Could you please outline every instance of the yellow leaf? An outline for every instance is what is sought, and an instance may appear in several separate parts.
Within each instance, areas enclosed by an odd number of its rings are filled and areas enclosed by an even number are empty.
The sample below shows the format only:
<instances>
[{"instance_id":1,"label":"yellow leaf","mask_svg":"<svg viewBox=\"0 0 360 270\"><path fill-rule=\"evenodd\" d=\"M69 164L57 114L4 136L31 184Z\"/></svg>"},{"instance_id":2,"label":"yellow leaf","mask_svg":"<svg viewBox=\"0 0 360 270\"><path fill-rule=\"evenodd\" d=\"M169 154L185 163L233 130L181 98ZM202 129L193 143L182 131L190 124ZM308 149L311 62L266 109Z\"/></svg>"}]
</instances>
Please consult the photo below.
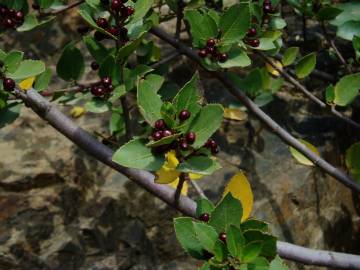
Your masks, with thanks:
<instances>
[{"instance_id":1,"label":"yellow leaf","mask_svg":"<svg viewBox=\"0 0 360 270\"><path fill-rule=\"evenodd\" d=\"M225 108L224 111L224 118L232 120L241 121L247 119L247 113L239 109L231 108Z\"/></svg>"},{"instance_id":2,"label":"yellow leaf","mask_svg":"<svg viewBox=\"0 0 360 270\"><path fill-rule=\"evenodd\" d=\"M269 73L275 76L279 76L280 75L279 71L276 70L271 64L267 63L266 64L266 68ZM273 59L273 60L270 61L274 64L272 65L274 65L280 70L282 70L283 66L281 62Z\"/></svg>"},{"instance_id":3,"label":"yellow leaf","mask_svg":"<svg viewBox=\"0 0 360 270\"><path fill-rule=\"evenodd\" d=\"M188 192L188 183L185 181L182 188L181 195L186 196L187 196ZM175 189L176 189L179 182L179 178L176 178L178 179L174 179L176 180L170 183L169 182L169 186Z\"/></svg>"},{"instance_id":4,"label":"yellow leaf","mask_svg":"<svg viewBox=\"0 0 360 270\"><path fill-rule=\"evenodd\" d=\"M174 181L178 178L180 174L179 172L175 170L177 166L179 163L178 159L176 158L176 154L174 150L170 150L165 156L166 159L164 164L161 168L161 169L156 172L156 175L155 182L159 184L168 184Z\"/></svg>"},{"instance_id":5,"label":"yellow leaf","mask_svg":"<svg viewBox=\"0 0 360 270\"><path fill-rule=\"evenodd\" d=\"M199 174L191 173L189 173L189 176L191 180L197 180L203 178L203 175Z\"/></svg>"},{"instance_id":6,"label":"yellow leaf","mask_svg":"<svg viewBox=\"0 0 360 270\"><path fill-rule=\"evenodd\" d=\"M32 86L35 80L35 77L33 76L31 77L30 77L21 81L19 84L20 89L25 90L29 90Z\"/></svg>"},{"instance_id":7,"label":"yellow leaf","mask_svg":"<svg viewBox=\"0 0 360 270\"><path fill-rule=\"evenodd\" d=\"M290 147L290 151L293 157L301 164L310 166L314 166L313 162L306 157L294 148L292 147ZM318 156L320 156L320 154L318 150L315 146L308 142L302 139L299 139L299 141L307 147L314 153Z\"/></svg>"},{"instance_id":8,"label":"yellow leaf","mask_svg":"<svg viewBox=\"0 0 360 270\"><path fill-rule=\"evenodd\" d=\"M75 108L74 106L70 112L70 115L75 118L77 118L81 116L85 113L85 109L84 108L79 106L75 106Z\"/></svg>"},{"instance_id":9,"label":"yellow leaf","mask_svg":"<svg viewBox=\"0 0 360 270\"><path fill-rule=\"evenodd\" d=\"M223 196L224 196L229 192L231 192L232 196L240 201L242 205L243 209L243 215L241 220L242 222L249 218L251 212L253 207L253 200L254 202L253 193L250 184L247 178L242 171L239 172L233 176L225 188Z\"/></svg>"}]
</instances>

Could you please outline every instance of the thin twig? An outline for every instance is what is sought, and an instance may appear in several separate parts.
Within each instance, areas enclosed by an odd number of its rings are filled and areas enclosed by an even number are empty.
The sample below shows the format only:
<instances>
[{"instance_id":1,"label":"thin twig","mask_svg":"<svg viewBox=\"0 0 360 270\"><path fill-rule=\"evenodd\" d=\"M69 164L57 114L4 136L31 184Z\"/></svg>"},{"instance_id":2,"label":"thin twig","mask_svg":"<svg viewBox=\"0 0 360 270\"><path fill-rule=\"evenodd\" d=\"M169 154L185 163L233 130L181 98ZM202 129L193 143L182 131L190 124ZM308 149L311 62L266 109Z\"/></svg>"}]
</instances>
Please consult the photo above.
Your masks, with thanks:
<instances>
[{"instance_id":1,"label":"thin twig","mask_svg":"<svg viewBox=\"0 0 360 270\"><path fill-rule=\"evenodd\" d=\"M330 37L326 29L325 23L323 22L321 22L321 27L324 34L325 38L334 51L340 61L345 67L348 73L352 73L352 69L351 67L347 62L335 44L334 40Z\"/></svg>"},{"instance_id":2,"label":"thin twig","mask_svg":"<svg viewBox=\"0 0 360 270\"><path fill-rule=\"evenodd\" d=\"M237 88L231 80L227 77L225 72L209 72L215 77L220 80L230 93L235 97L251 112L260 120L269 127L272 132L274 133L287 144L293 147L313 162L317 166L346 186L355 191L360 192L360 185L354 179L332 165L313 152L301 142L300 142L288 132L277 124L276 122L257 106L252 100L248 98L244 92ZM201 60L195 51L191 49L184 44L178 41L162 30L154 26L150 31L150 32L179 50L183 54L187 56L201 66Z\"/></svg>"},{"instance_id":3,"label":"thin twig","mask_svg":"<svg viewBox=\"0 0 360 270\"><path fill-rule=\"evenodd\" d=\"M125 133L127 141L131 139L133 134L132 129L130 115L130 110L126 94L122 96L121 97L120 99L123 110L123 114L125 122L125 127L126 131Z\"/></svg>"},{"instance_id":4,"label":"thin twig","mask_svg":"<svg viewBox=\"0 0 360 270\"><path fill-rule=\"evenodd\" d=\"M189 180L189 181L192 185L200 197L204 199L208 199L207 197L200 186L197 183L197 182L190 179Z\"/></svg>"},{"instance_id":5,"label":"thin twig","mask_svg":"<svg viewBox=\"0 0 360 270\"><path fill-rule=\"evenodd\" d=\"M164 64L166 64L170 62L176 58L180 55L182 55L177 51L176 50L172 52L163 58L159 61L151 65L151 68L155 69L160 66Z\"/></svg>"},{"instance_id":6,"label":"thin twig","mask_svg":"<svg viewBox=\"0 0 360 270\"><path fill-rule=\"evenodd\" d=\"M189 174L187 173L182 173L184 172L180 173L178 185L177 184L176 190L174 196L174 204L175 206L179 205L179 201L184 184L189 178Z\"/></svg>"},{"instance_id":7,"label":"thin twig","mask_svg":"<svg viewBox=\"0 0 360 270\"><path fill-rule=\"evenodd\" d=\"M23 100L36 113L62 134L70 139L71 141L96 159L123 174L143 188L169 205L177 209L185 215L195 217L196 213L196 203L188 197L180 196L178 204L174 205L174 197L175 191L167 185L163 185L154 183L154 176L150 173L146 171L124 167L112 161L113 153L111 149L97 141L96 139L74 123L70 118L65 115L45 99L34 89L30 89L25 93L19 90L16 91L17 96ZM301 263L328 267L348 269L352 268L356 269L360 269L360 256L349 254L320 250L311 249L284 242L277 241L277 251L280 256L289 260L293 260Z\"/></svg>"},{"instance_id":8,"label":"thin twig","mask_svg":"<svg viewBox=\"0 0 360 270\"><path fill-rule=\"evenodd\" d=\"M278 68L267 56L260 52L256 53L261 57L263 61L269 64L277 71L289 82L294 86L304 93L307 97L318 105L322 108L326 109L330 109L328 111L342 120L354 127L358 129L360 129L360 124L345 116L339 112L334 108L329 106L314 95L304 86L286 71L283 69Z\"/></svg>"},{"instance_id":9,"label":"thin twig","mask_svg":"<svg viewBox=\"0 0 360 270\"><path fill-rule=\"evenodd\" d=\"M180 37L180 35L182 22L183 16L183 10L184 4L183 0L177 0L177 12L176 10L177 16L176 26L175 37L178 41Z\"/></svg>"}]
</instances>

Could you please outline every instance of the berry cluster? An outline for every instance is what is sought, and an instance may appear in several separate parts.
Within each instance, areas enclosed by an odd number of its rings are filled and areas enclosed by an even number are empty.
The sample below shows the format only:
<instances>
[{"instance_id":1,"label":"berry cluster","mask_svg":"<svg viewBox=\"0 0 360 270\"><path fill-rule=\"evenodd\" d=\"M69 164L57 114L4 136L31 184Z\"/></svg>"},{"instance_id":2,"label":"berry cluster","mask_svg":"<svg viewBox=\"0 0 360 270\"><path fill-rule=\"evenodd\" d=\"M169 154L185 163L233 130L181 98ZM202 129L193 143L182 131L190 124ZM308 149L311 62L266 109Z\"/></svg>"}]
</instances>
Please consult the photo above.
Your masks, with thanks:
<instances>
[{"instance_id":1,"label":"berry cluster","mask_svg":"<svg viewBox=\"0 0 360 270\"><path fill-rule=\"evenodd\" d=\"M216 60L222 63L226 62L228 58L228 54L219 52L216 46L216 40L214 39L209 39L207 42L206 47L198 51L198 56L201 58L206 58L207 56L211 56L211 59L213 60L217 59Z\"/></svg>"},{"instance_id":2,"label":"berry cluster","mask_svg":"<svg viewBox=\"0 0 360 270\"><path fill-rule=\"evenodd\" d=\"M204 222L208 222L210 219L210 215L208 213L204 213L200 215L199 219ZM222 232L218 235L218 239L224 243L225 245L226 243L227 237L226 233ZM209 259L214 256L212 255L214 254L212 254L208 252L204 252L204 256L208 259Z\"/></svg>"},{"instance_id":3,"label":"berry cluster","mask_svg":"<svg viewBox=\"0 0 360 270\"><path fill-rule=\"evenodd\" d=\"M22 11L18 10L18 11L14 9L10 9L5 6L0 5L0 23L2 27L7 28L14 28L18 27L23 24L24 20L24 14Z\"/></svg>"},{"instance_id":4,"label":"berry cluster","mask_svg":"<svg viewBox=\"0 0 360 270\"><path fill-rule=\"evenodd\" d=\"M114 26L110 25L107 19L101 17L96 20L96 24L114 36L119 38L121 41L126 42L128 41L128 35L127 37L128 32L127 28L119 26ZM99 41L103 40L104 39L108 37L104 34L98 31L96 31L94 35L94 38Z\"/></svg>"},{"instance_id":5,"label":"berry cluster","mask_svg":"<svg viewBox=\"0 0 360 270\"><path fill-rule=\"evenodd\" d=\"M260 43L260 41L257 37L256 39L257 34L257 30L254 28L250 28L248 31L245 39L244 42L250 46L255 47L259 47Z\"/></svg>"},{"instance_id":6,"label":"berry cluster","mask_svg":"<svg viewBox=\"0 0 360 270\"><path fill-rule=\"evenodd\" d=\"M15 81L13 79L7 78L3 78L3 86L4 90L9 92L14 90L15 88Z\"/></svg>"},{"instance_id":7,"label":"berry cluster","mask_svg":"<svg viewBox=\"0 0 360 270\"><path fill-rule=\"evenodd\" d=\"M111 78L107 76L102 78L101 79L99 82L92 85L90 90L93 95L97 97L101 97L106 95L112 92L113 91L113 87Z\"/></svg>"}]
</instances>

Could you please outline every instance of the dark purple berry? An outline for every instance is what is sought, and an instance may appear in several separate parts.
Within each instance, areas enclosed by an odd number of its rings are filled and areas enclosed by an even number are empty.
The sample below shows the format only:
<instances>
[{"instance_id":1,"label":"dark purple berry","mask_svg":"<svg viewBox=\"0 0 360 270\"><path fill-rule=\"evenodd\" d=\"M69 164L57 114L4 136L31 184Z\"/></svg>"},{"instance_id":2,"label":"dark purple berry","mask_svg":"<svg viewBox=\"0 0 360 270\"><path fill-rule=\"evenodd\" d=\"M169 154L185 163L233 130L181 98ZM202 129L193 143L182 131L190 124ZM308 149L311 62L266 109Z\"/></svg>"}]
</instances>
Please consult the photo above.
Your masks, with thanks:
<instances>
[{"instance_id":1,"label":"dark purple berry","mask_svg":"<svg viewBox=\"0 0 360 270\"><path fill-rule=\"evenodd\" d=\"M128 30L127 28L123 27L121 29L120 27L119 34L120 38L123 40L127 38Z\"/></svg>"},{"instance_id":2,"label":"dark purple berry","mask_svg":"<svg viewBox=\"0 0 360 270\"><path fill-rule=\"evenodd\" d=\"M208 222L210 218L210 215L208 213L205 213L201 214L199 218L201 221Z\"/></svg>"},{"instance_id":3,"label":"dark purple berry","mask_svg":"<svg viewBox=\"0 0 360 270\"><path fill-rule=\"evenodd\" d=\"M92 86L91 89L91 93L95 96L99 97L105 94L106 91L104 87L100 85L96 85L98 86Z\"/></svg>"},{"instance_id":4,"label":"dark purple berry","mask_svg":"<svg viewBox=\"0 0 360 270\"><path fill-rule=\"evenodd\" d=\"M163 133L163 137L165 137L173 135L172 131L170 130L164 130Z\"/></svg>"},{"instance_id":5,"label":"dark purple berry","mask_svg":"<svg viewBox=\"0 0 360 270\"><path fill-rule=\"evenodd\" d=\"M217 147L217 143L212 139L207 139L209 140L205 143L204 147L209 148Z\"/></svg>"},{"instance_id":6,"label":"dark purple berry","mask_svg":"<svg viewBox=\"0 0 360 270\"><path fill-rule=\"evenodd\" d=\"M206 53L209 54L214 54L216 50L215 47L207 47L206 49Z\"/></svg>"},{"instance_id":7,"label":"dark purple berry","mask_svg":"<svg viewBox=\"0 0 360 270\"><path fill-rule=\"evenodd\" d=\"M196 138L196 134L193 132L189 132L185 135L187 136L185 137L187 142L190 144L193 144L195 142Z\"/></svg>"},{"instance_id":8,"label":"dark purple berry","mask_svg":"<svg viewBox=\"0 0 360 270\"><path fill-rule=\"evenodd\" d=\"M108 85L105 89L107 93L111 93L113 90L113 85Z\"/></svg>"},{"instance_id":9,"label":"dark purple berry","mask_svg":"<svg viewBox=\"0 0 360 270\"><path fill-rule=\"evenodd\" d=\"M3 22L4 27L7 28L14 28L15 26L15 22L9 18L6 18Z\"/></svg>"},{"instance_id":10,"label":"dark purple berry","mask_svg":"<svg viewBox=\"0 0 360 270\"><path fill-rule=\"evenodd\" d=\"M263 8L263 12L266 13L270 13L272 10L272 8L270 4L264 4Z\"/></svg>"},{"instance_id":11,"label":"dark purple berry","mask_svg":"<svg viewBox=\"0 0 360 270\"><path fill-rule=\"evenodd\" d=\"M114 36L118 36L119 34L120 33L118 28L114 26L111 26L107 31Z\"/></svg>"},{"instance_id":12,"label":"dark purple berry","mask_svg":"<svg viewBox=\"0 0 360 270\"><path fill-rule=\"evenodd\" d=\"M14 19L19 22L22 22L24 19L24 13L21 11L17 11L15 14Z\"/></svg>"},{"instance_id":13,"label":"dark purple berry","mask_svg":"<svg viewBox=\"0 0 360 270\"><path fill-rule=\"evenodd\" d=\"M101 18L101 17L97 19L96 22L97 26L99 26L99 27L104 29L108 27L109 26L108 22L105 18Z\"/></svg>"},{"instance_id":14,"label":"dark purple berry","mask_svg":"<svg viewBox=\"0 0 360 270\"><path fill-rule=\"evenodd\" d=\"M163 136L163 132L161 131L155 131L152 135L153 139L156 141L160 140Z\"/></svg>"},{"instance_id":15,"label":"dark purple berry","mask_svg":"<svg viewBox=\"0 0 360 270\"><path fill-rule=\"evenodd\" d=\"M13 19L15 17L16 11L15 9L8 9L7 12L7 16L11 17Z\"/></svg>"},{"instance_id":16,"label":"dark purple berry","mask_svg":"<svg viewBox=\"0 0 360 270\"><path fill-rule=\"evenodd\" d=\"M189 111L185 109L181 111L180 111L179 115L179 119L182 121L187 120L190 116L191 115Z\"/></svg>"},{"instance_id":17,"label":"dark purple berry","mask_svg":"<svg viewBox=\"0 0 360 270\"><path fill-rule=\"evenodd\" d=\"M135 10L133 7L127 7L127 16L132 16L130 15L134 14Z\"/></svg>"},{"instance_id":18,"label":"dark purple berry","mask_svg":"<svg viewBox=\"0 0 360 270\"><path fill-rule=\"evenodd\" d=\"M96 61L92 61L94 62L91 62L91 69L95 71L99 69L99 65Z\"/></svg>"},{"instance_id":19,"label":"dark purple berry","mask_svg":"<svg viewBox=\"0 0 360 270\"><path fill-rule=\"evenodd\" d=\"M106 87L110 85L112 85L112 79L110 77L106 76L106 77L101 78L101 83Z\"/></svg>"},{"instance_id":20,"label":"dark purple berry","mask_svg":"<svg viewBox=\"0 0 360 270\"><path fill-rule=\"evenodd\" d=\"M259 39L256 39L252 40L252 41L250 45L253 47L259 47L260 43L260 40Z\"/></svg>"},{"instance_id":21,"label":"dark purple berry","mask_svg":"<svg viewBox=\"0 0 360 270\"><path fill-rule=\"evenodd\" d=\"M220 53L218 56L218 58L219 62L223 63L227 61L228 59L228 54L224 53Z\"/></svg>"},{"instance_id":22,"label":"dark purple berry","mask_svg":"<svg viewBox=\"0 0 360 270\"><path fill-rule=\"evenodd\" d=\"M119 12L123 6L123 4L121 0L112 0L111 5L111 10L116 11L114 12Z\"/></svg>"},{"instance_id":23,"label":"dark purple berry","mask_svg":"<svg viewBox=\"0 0 360 270\"><path fill-rule=\"evenodd\" d=\"M184 140L179 142L181 143L179 145L181 150L184 151L188 150L189 148L189 147L188 143Z\"/></svg>"},{"instance_id":24,"label":"dark purple berry","mask_svg":"<svg viewBox=\"0 0 360 270\"><path fill-rule=\"evenodd\" d=\"M198 56L201 58L205 58L207 56L207 52L206 49L202 49L198 51Z\"/></svg>"},{"instance_id":25,"label":"dark purple berry","mask_svg":"<svg viewBox=\"0 0 360 270\"><path fill-rule=\"evenodd\" d=\"M5 91L13 91L15 87L15 81L9 78L5 78L3 81L3 87Z\"/></svg>"},{"instance_id":26,"label":"dark purple berry","mask_svg":"<svg viewBox=\"0 0 360 270\"><path fill-rule=\"evenodd\" d=\"M219 147L217 146L215 147L211 147L211 152L214 156L215 155L219 153Z\"/></svg>"},{"instance_id":27,"label":"dark purple berry","mask_svg":"<svg viewBox=\"0 0 360 270\"><path fill-rule=\"evenodd\" d=\"M156 121L154 125L155 129L157 130L161 130L165 128L166 126L166 124L164 120L162 119L160 119Z\"/></svg>"},{"instance_id":28,"label":"dark purple berry","mask_svg":"<svg viewBox=\"0 0 360 270\"><path fill-rule=\"evenodd\" d=\"M217 42L213 39L209 39L207 42L207 46L210 47L214 47L216 43Z\"/></svg>"},{"instance_id":29,"label":"dark purple berry","mask_svg":"<svg viewBox=\"0 0 360 270\"><path fill-rule=\"evenodd\" d=\"M219 241L220 240L224 243L226 243L226 238L227 238L225 233L220 233L218 239L219 237Z\"/></svg>"},{"instance_id":30,"label":"dark purple berry","mask_svg":"<svg viewBox=\"0 0 360 270\"><path fill-rule=\"evenodd\" d=\"M247 33L247 36L250 37L255 37L257 34L257 30L254 28L250 28Z\"/></svg>"},{"instance_id":31,"label":"dark purple berry","mask_svg":"<svg viewBox=\"0 0 360 270\"><path fill-rule=\"evenodd\" d=\"M7 8L3 6L1 6L0 9L0 16L2 17L6 16L7 12Z\"/></svg>"}]
</instances>

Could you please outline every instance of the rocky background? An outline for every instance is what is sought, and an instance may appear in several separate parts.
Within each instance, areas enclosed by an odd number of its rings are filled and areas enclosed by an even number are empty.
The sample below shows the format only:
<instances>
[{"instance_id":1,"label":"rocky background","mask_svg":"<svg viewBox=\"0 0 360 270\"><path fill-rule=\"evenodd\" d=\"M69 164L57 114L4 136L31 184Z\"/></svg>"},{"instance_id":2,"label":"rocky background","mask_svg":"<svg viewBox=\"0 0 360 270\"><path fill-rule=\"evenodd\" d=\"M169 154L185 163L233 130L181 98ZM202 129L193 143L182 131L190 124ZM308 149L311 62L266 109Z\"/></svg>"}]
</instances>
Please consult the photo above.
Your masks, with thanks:
<instances>
[{"instance_id":1,"label":"rocky background","mask_svg":"<svg viewBox=\"0 0 360 270\"><path fill-rule=\"evenodd\" d=\"M0 270L122 270L129 269L134 270L197 269L200 263L187 257L177 243L172 226L172 218L180 215L121 175L104 166L90 157L36 116L31 110L23 107L20 118L13 124L0 130ZM220 131L215 136L223 150L219 156L224 169L199 182L207 195L215 201L220 198L224 187L233 174L240 169L244 170L250 179L256 200L253 215L269 222L273 233L283 240L310 247L355 253L360 254L360 201L358 196L316 168L300 165L290 155L289 148L259 122L250 117L241 122L225 121ZM284 87L276 96L275 101L265 107L266 112L294 134L307 140L316 145L325 159L339 166L343 163L344 140L354 133L339 120L326 115L294 90ZM69 14L46 30L42 29L20 36L13 34L2 37L0 44L6 51L15 48L26 51L27 57L45 59L51 65L57 62L59 51L70 38L78 37L75 30L79 23L77 17ZM234 101L217 81L209 78L203 81L206 99L210 102L220 102L228 104ZM76 120L80 126L91 132L101 132L106 130L107 118L92 113ZM194 66L182 58L170 75L170 79L181 85L191 77ZM306 267L290 263L291 269L325 269L317 267ZM52 86L59 90L63 83L54 80ZM311 89L321 90L316 81L312 81ZM196 198L196 194L191 189L190 196ZM61 107L68 114L69 107ZM168 30L172 30L172 24L168 24ZM95 75L90 73L88 80Z\"/></svg>"}]
</instances>

